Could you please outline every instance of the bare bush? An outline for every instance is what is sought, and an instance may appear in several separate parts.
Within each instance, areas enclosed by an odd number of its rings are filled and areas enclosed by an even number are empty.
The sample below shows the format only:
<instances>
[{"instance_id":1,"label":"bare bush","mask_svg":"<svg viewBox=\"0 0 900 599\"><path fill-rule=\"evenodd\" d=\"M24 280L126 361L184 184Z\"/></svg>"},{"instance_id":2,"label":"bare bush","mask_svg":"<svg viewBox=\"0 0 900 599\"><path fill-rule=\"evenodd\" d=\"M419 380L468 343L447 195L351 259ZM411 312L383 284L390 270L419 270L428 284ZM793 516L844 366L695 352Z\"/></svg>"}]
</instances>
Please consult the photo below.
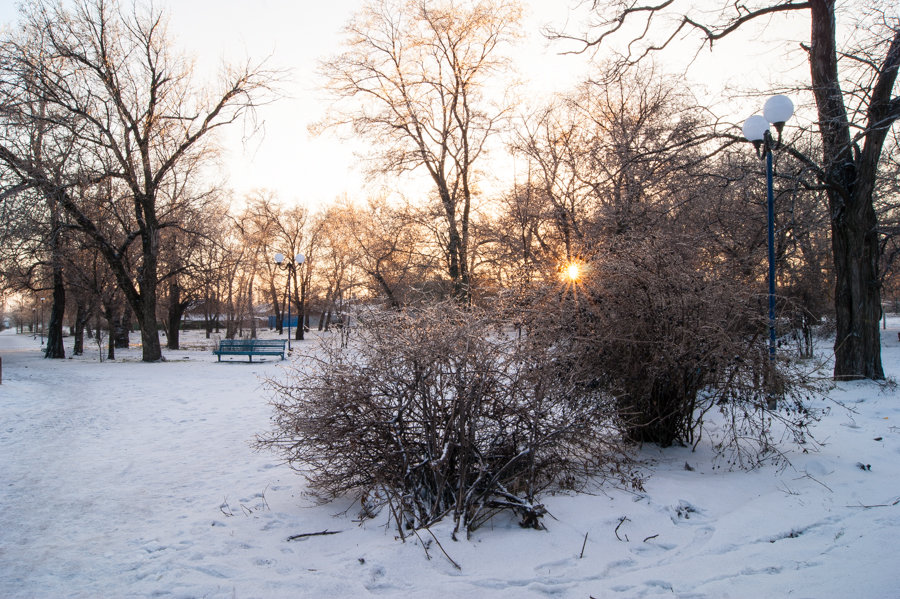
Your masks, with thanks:
<instances>
[{"instance_id":1,"label":"bare bush","mask_svg":"<svg viewBox=\"0 0 900 599\"><path fill-rule=\"evenodd\" d=\"M402 536L405 530L427 526L449 514L469 533L501 511L515 512L523 526L540 528L545 509L537 501L539 493L552 486L571 487L602 470L634 485L640 482L630 474L610 416L596 409L595 397L575 390L576 382L528 338L503 329L493 313L448 303L415 311L377 311L360 316L359 333L347 348L327 339L321 349L294 363L286 379L267 381L274 394L274 431L258 440L259 447L274 449L309 480L313 489L326 499L355 493L369 512L385 505Z\"/></svg>"},{"instance_id":2,"label":"bare bush","mask_svg":"<svg viewBox=\"0 0 900 599\"><path fill-rule=\"evenodd\" d=\"M812 416L807 405L816 388L781 355L772 369L767 356L764 295L705 266L695 245L689 238L672 235L652 235L628 241L621 239L616 247L585 262L582 277L553 299L565 308L547 309L545 294L536 306L536 333L546 336L548 350L571 362L572 375L584 392L602 392L617 414L622 433L631 441L656 443L664 447L676 444L697 445L709 411L718 410L723 414L715 443L722 455L739 467L754 467L767 458L778 455L777 438L782 432L803 440Z\"/></svg>"}]
</instances>

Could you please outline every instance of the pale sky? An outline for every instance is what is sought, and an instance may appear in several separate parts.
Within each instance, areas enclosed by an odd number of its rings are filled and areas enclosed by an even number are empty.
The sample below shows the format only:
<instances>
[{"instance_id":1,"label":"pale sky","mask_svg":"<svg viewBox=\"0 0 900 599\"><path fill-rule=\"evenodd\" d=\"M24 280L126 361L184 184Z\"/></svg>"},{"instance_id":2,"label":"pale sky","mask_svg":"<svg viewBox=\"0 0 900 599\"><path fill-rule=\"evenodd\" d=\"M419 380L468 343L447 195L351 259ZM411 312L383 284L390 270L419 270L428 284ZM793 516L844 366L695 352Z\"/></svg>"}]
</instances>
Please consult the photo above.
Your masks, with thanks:
<instances>
[{"instance_id":1,"label":"pale sky","mask_svg":"<svg viewBox=\"0 0 900 599\"><path fill-rule=\"evenodd\" d=\"M263 111L265 135L242 145L237 129L230 144L229 177L237 195L257 187L273 188L285 202L299 201L311 206L330 202L345 193L357 201L378 193L377 187L365 181L354 152L361 150L329 133L313 138L307 127L324 116L328 98L319 88L321 81L315 73L318 61L340 51L341 29L362 4L362 0L333 0L327 3L290 0L264 0L252 3L252 10L241 0L188 0L171 4L171 31L177 34L180 45L212 66L223 59L238 60L245 56L261 58L269 55L272 66L291 70L291 81L286 87L288 96ZM587 58L557 56L540 34L540 27L547 22L564 22L569 13L565 1L532 0L527 6L527 38L516 52L517 69L536 89L561 90L571 86Z\"/></svg>"},{"instance_id":2,"label":"pale sky","mask_svg":"<svg viewBox=\"0 0 900 599\"><path fill-rule=\"evenodd\" d=\"M170 20L169 32L179 51L195 56L201 71L212 72L223 61L259 60L269 56L269 66L290 71L289 80L283 89L288 96L260 111L265 133L243 143L240 127L234 127L226 135L225 174L237 198L255 188L270 188L286 203L300 202L312 206L330 202L344 193L358 200L378 191L365 183L354 156L354 149L331 134L312 137L307 127L323 117L327 99L320 90L315 71L318 60L338 52L342 29L363 0L329 0L325 2L301 0L164 0ZM523 77L531 80L536 89L563 90L572 85L586 62L585 58L558 56L538 33L545 23L564 23L569 14L566 0L525 0L527 38L517 52L516 60ZM17 20L16 2L0 1L0 22L7 25Z\"/></svg>"},{"instance_id":3,"label":"pale sky","mask_svg":"<svg viewBox=\"0 0 900 599\"><path fill-rule=\"evenodd\" d=\"M341 29L363 0L330 0L326 2L302 0L162 0L167 3L171 36L178 50L196 57L200 72L211 73L223 61L259 60L269 56L269 67L291 70L289 82L283 88L288 96L260 111L265 133L242 144L242 132L237 125L225 136L225 175L237 198L256 188L270 188L286 203L300 202L311 207L326 204L345 193L358 201L379 190L365 183L350 145L328 134L313 138L307 127L323 117L327 101L315 73L318 60L340 51ZM559 56L560 46L549 46L539 30L545 24L564 26L568 19L574 31L582 28L584 10L577 14L570 7L577 0L522 0L526 8L525 39L513 56L530 97L570 90L584 74L589 60L587 56ZM787 65L772 49L758 46L751 50L746 38L723 41L714 53L705 52L698 66L705 84L715 80L717 87L729 81L766 89ZM0 1L0 23L9 24L17 18L14 3ZM797 38L806 38L805 25L794 23ZM750 105L746 117L762 108Z\"/></svg>"}]
</instances>

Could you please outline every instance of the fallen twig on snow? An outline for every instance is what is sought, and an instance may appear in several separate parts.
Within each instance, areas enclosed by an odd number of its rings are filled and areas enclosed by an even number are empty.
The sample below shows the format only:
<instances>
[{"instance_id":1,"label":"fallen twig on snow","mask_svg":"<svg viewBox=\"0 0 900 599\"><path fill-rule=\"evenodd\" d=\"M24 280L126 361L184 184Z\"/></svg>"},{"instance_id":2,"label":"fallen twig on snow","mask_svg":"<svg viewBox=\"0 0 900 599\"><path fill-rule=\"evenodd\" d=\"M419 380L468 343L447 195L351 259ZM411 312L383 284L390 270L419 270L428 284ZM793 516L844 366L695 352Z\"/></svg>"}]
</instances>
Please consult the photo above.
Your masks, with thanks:
<instances>
[{"instance_id":1,"label":"fallen twig on snow","mask_svg":"<svg viewBox=\"0 0 900 599\"><path fill-rule=\"evenodd\" d=\"M877 504L867 505L863 504L855 505L847 505L844 507L853 508L860 508L867 509L879 507L891 507L900 504L900 496L891 503L887 504Z\"/></svg>"},{"instance_id":2,"label":"fallen twig on snow","mask_svg":"<svg viewBox=\"0 0 900 599\"><path fill-rule=\"evenodd\" d=\"M338 534L343 531L332 531L324 530L324 531L309 533L304 533L290 536L285 540L291 541L314 536L322 536Z\"/></svg>"},{"instance_id":3,"label":"fallen twig on snow","mask_svg":"<svg viewBox=\"0 0 900 599\"><path fill-rule=\"evenodd\" d=\"M618 531L623 523L631 520L626 516L624 516L619 519L619 523L615 529L615 535L620 542L624 540L619 536ZM624 542L629 542L627 534L625 534Z\"/></svg>"},{"instance_id":4,"label":"fallen twig on snow","mask_svg":"<svg viewBox=\"0 0 900 599\"><path fill-rule=\"evenodd\" d=\"M799 480L803 478L807 478L817 483L822 486L826 489L831 492L833 492L833 491L829 486L815 478L808 473L804 474L806 475L793 479L795 480Z\"/></svg>"}]
</instances>

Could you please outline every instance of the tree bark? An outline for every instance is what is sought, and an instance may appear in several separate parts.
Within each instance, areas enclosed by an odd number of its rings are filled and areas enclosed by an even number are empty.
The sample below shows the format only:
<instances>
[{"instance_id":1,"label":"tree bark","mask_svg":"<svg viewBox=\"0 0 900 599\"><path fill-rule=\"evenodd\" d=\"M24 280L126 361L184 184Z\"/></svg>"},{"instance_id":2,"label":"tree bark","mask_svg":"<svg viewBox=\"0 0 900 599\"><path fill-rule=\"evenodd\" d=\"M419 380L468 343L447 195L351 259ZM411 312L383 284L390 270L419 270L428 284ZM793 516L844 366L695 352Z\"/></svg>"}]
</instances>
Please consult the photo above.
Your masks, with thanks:
<instances>
[{"instance_id":1,"label":"tree bark","mask_svg":"<svg viewBox=\"0 0 900 599\"><path fill-rule=\"evenodd\" d=\"M255 275L252 274L248 283L247 297L248 303L248 312L250 316L250 339L256 339L258 335L257 331L256 314L253 297L254 279Z\"/></svg>"},{"instance_id":2,"label":"tree bark","mask_svg":"<svg viewBox=\"0 0 900 599\"><path fill-rule=\"evenodd\" d=\"M102 308L103 315L107 322L107 348L108 346L107 357L108 360L115 360L115 345L114 340L116 335L115 330L118 319L116 311L116 306L112 305L104 305ZM96 329L96 339L98 346L102 351L102 329L98 319ZM102 360L102 352L101 354L101 362Z\"/></svg>"},{"instance_id":3,"label":"tree bark","mask_svg":"<svg viewBox=\"0 0 900 599\"><path fill-rule=\"evenodd\" d=\"M181 291L180 286L177 281L173 278L169 288L169 302L167 318L167 348L175 350L179 349L180 337L180 324L189 302L181 302Z\"/></svg>"},{"instance_id":4,"label":"tree bark","mask_svg":"<svg viewBox=\"0 0 900 599\"><path fill-rule=\"evenodd\" d=\"M63 343L63 321L65 305L65 288L63 278L62 267L56 262L53 267L53 290L49 324L47 332L47 343L44 356L46 358L61 359L65 358L65 351Z\"/></svg>"},{"instance_id":5,"label":"tree bark","mask_svg":"<svg viewBox=\"0 0 900 599\"><path fill-rule=\"evenodd\" d=\"M275 329L278 335L283 334L283 312L280 304L278 300L278 294L273 279L269 285L269 292L272 303L275 320Z\"/></svg>"},{"instance_id":6,"label":"tree bark","mask_svg":"<svg viewBox=\"0 0 900 599\"><path fill-rule=\"evenodd\" d=\"M73 355L83 355L84 351L84 340L85 326L88 316L88 312L83 304L78 303L76 307L76 312L74 322L74 328L72 332L74 338Z\"/></svg>"},{"instance_id":7,"label":"tree bark","mask_svg":"<svg viewBox=\"0 0 900 599\"><path fill-rule=\"evenodd\" d=\"M839 80L834 0L815 0L810 2L811 22L810 67L823 147L824 171L830 210L835 281L835 308L836 326L834 379L884 379L881 360L879 323L881 311L877 217L873 205L875 173L884 137L866 137L866 151L854 156L850 125ZM869 105L870 114L877 106Z\"/></svg>"},{"instance_id":8,"label":"tree bark","mask_svg":"<svg viewBox=\"0 0 900 599\"><path fill-rule=\"evenodd\" d=\"M391 307L396 310L398 310L402 307L394 294L392 289L383 276L378 270L368 272L382 289Z\"/></svg>"},{"instance_id":9,"label":"tree bark","mask_svg":"<svg viewBox=\"0 0 900 599\"><path fill-rule=\"evenodd\" d=\"M158 282L157 278L159 249L159 230L155 218L155 198L148 198L142 203L144 207L145 228L141 233L143 265L140 274L141 291L139 304L133 307L137 316L141 331L142 349L142 361L147 362L156 362L162 360L162 355L156 316L156 311L158 299Z\"/></svg>"},{"instance_id":10,"label":"tree bark","mask_svg":"<svg viewBox=\"0 0 900 599\"><path fill-rule=\"evenodd\" d=\"M880 333L881 301L878 271L879 251L876 217L871 202L854 197L854 203L863 207L832 218L832 241L834 258L836 327L834 378L839 380L866 379L884 379L880 349ZM830 198L833 215L838 202Z\"/></svg>"},{"instance_id":11,"label":"tree bark","mask_svg":"<svg viewBox=\"0 0 900 599\"><path fill-rule=\"evenodd\" d=\"M47 196L50 211L51 227L49 243L53 291L49 325L47 333L47 343L44 358L65 359L65 352L63 342L63 322L66 298L62 262L61 232L62 231L59 206L53 194Z\"/></svg>"},{"instance_id":12,"label":"tree bark","mask_svg":"<svg viewBox=\"0 0 900 599\"><path fill-rule=\"evenodd\" d=\"M107 344L108 348L107 359L111 361L115 360L115 351L116 345L115 341L116 333L116 325L114 325L112 320L108 321L109 327L107 338L108 343Z\"/></svg>"}]
</instances>

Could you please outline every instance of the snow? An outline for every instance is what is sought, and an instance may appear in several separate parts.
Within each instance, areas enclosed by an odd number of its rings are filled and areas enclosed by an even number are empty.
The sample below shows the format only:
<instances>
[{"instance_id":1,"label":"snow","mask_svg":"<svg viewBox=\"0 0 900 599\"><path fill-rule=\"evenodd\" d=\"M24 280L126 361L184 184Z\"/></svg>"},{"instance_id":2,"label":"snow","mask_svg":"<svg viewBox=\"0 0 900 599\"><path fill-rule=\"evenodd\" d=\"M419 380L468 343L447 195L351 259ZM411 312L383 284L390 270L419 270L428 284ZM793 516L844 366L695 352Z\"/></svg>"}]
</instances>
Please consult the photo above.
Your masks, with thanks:
<instances>
[{"instance_id":1,"label":"snow","mask_svg":"<svg viewBox=\"0 0 900 599\"><path fill-rule=\"evenodd\" d=\"M840 384L820 407L828 411L813 431L824 446L810 453L785 445L792 465L734 473L717 467L709 449L644 449L641 457L654 464L642 494L600 486L591 493L547 496L547 531L527 530L501 518L477 532L471 540L451 541L449 525L441 524L404 543L379 519L357 523L358 507L348 500L318 506L308 494L303 480L271 454L253 451L254 436L269 429L270 405L261 379L283 373L280 360L217 362L198 336L185 338L195 349L165 352L167 363L141 364L139 349L118 350L116 361L99 363L96 345L77 359L44 360L38 340L6 330L0 336L0 597L227 597L232 598L331 597L668 597L691 598L794 597L798 598L897 597L896 539L900 536L900 402L893 386L864 382ZM883 361L889 378L900 376L900 346L894 326L883 334ZM326 531L339 532L287 541L288 536ZM442 551L462 567L458 571Z\"/></svg>"}]
</instances>

